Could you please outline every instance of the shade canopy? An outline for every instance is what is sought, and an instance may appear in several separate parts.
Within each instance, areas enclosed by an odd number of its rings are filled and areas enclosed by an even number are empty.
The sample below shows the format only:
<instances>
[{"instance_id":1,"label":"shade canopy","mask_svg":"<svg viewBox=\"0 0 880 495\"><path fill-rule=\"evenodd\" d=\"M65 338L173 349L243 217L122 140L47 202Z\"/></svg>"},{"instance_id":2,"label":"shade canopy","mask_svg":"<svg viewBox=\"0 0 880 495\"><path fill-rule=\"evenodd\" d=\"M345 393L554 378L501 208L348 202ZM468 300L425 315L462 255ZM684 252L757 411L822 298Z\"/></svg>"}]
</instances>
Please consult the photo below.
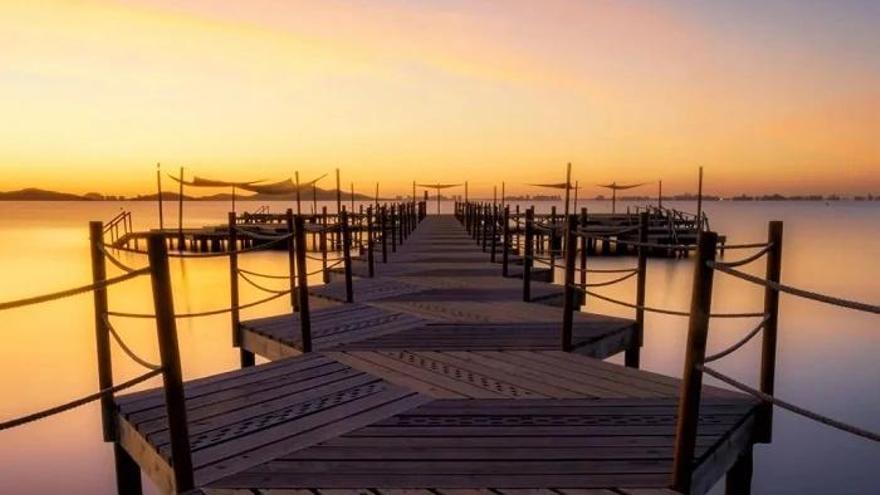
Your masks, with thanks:
<instances>
[{"instance_id":1,"label":"shade canopy","mask_svg":"<svg viewBox=\"0 0 880 495\"><path fill-rule=\"evenodd\" d=\"M308 182L297 185L293 180L289 178L278 182L267 184L251 184L239 186L242 189L260 194L275 195L281 195L285 194L296 193L297 191L310 186L326 176L325 174Z\"/></svg>"},{"instance_id":2,"label":"shade canopy","mask_svg":"<svg viewBox=\"0 0 880 495\"><path fill-rule=\"evenodd\" d=\"M223 181L203 178L198 176L194 177L192 181L180 180L182 179L169 174L168 174L170 178L177 182L190 187L234 187L243 188L264 181L262 180L243 182L237 182Z\"/></svg>"},{"instance_id":3,"label":"shade canopy","mask_svg":"<svg viewBox=\"0 0 880 495\"><path fill-rule=\"evenodd\" d=\"M615 182L610 184L600 184L597 186L617 190L622 190L634 188L642 186L648 183L644 183L625 185L619 185Z\"/></svg>"},{"instance_id":4,"label":"shade canopy","mask_svg":"<svg viewBox=\"0 0 880 495\"><path fill-rule=\"evenodd\" d=\"M566 189L566 182L561 183L543 184L528 184L529 186L549 188L560 189ZM568 186L569 189L578 189L580 188L570 184Z\"/></svg>"},{"instance_id":5,"label":"shade canopy","mask_svg":"<svg viewBox=\"0 0 880 495\"><path fill-rule=\"evenodd\" d=\"M418 187L432 188L437 189L443 189L462 186L463 185L462 183L456 184L441 184L437 183L439 184L417 184Z\"/></svg>"}]
</instances>

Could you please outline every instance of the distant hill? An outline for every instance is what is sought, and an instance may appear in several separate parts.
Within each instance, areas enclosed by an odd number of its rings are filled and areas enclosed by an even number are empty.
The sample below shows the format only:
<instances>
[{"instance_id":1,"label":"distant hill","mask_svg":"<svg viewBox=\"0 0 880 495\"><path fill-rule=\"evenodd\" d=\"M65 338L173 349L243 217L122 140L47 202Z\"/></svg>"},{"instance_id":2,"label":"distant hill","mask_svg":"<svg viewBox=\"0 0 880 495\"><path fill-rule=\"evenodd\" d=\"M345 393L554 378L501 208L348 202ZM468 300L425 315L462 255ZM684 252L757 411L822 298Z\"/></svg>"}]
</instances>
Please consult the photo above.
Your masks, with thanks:
<instances>
[{"instance_id":1,"label":"distant hill","mask_svg":"<svg viewBox=\"0 0 880 495\"><path fill-rule=\"evenodd\" d=\"M46 190L35 188L26 188L20 190L5 192L0 192L0 201L89 201L93 200L91 196L89 197L72 194Z\"/></svg>"}]
</instances>

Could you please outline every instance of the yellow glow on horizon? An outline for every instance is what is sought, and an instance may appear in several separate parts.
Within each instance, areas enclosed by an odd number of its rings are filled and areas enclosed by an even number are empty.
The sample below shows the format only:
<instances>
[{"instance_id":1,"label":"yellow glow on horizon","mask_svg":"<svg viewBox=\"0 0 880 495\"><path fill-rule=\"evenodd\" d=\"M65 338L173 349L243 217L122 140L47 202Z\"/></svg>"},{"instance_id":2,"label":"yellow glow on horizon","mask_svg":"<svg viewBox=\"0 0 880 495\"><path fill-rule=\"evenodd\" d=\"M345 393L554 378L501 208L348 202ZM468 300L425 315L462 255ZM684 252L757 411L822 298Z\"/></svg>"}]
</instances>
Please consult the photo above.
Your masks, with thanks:
<instances>
[{"instance_id":1,"label":"yellow glow on horizon","mask_svg":"<svg viewBox=\"0 0 880 495\"><path fill-rule=\"evenodd\" d=\"M875 64L855 65L816 52L811 46L790 53L763 40L751 40L671 9L644 4L558 0L540 3L512 0L500 12L490 3L427 2L417 5L388 0L368 3L255 0L248 2L156 1L62 1L34 3L0 1L0 99L7 122L0 129L0 191L35 185L59 190L129 194L152 192L156 161L172 170L181 164L197 175L234 179L287 178L297 168L307 178L341 167L344 181L367 193L378 180L387 193L407 193L410 181L469 181L475 194L486 194L503 179L512 194L535 193L525 183L562 176L565 162L574 162L575 177L585 183L663 180L668 193L692 191L698 164L706 167L709 193L770 192L879 192L880 78Z\"/></svg>"}]
</instances>

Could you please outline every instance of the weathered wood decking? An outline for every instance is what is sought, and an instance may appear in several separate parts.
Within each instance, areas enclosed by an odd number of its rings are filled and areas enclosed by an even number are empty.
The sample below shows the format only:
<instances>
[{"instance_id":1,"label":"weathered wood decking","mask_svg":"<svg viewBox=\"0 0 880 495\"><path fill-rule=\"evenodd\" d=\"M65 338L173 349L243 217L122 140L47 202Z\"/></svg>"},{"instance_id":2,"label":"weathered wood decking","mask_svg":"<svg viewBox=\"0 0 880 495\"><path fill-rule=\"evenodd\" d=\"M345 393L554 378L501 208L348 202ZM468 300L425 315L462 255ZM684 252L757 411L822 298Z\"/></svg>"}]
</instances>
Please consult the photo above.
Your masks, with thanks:
<instances>
[{"instance_id":1,"label":"weathered wood decking","mask_svg":"<svg viewBox=\"0 0 880 495\"><path fill-rule=\"evenodd\" d=\"M545 305L521 302L521 293L507 288L498 271L493 278L479 261L427 261L473 246L451 217L429 217L399 250L391 264L409 264L405 273L355 281L355 304L338 304L312 312L315 352L297 356L295 316L274 317L243 323L243 345L276 361L186 383L185 394L196 484L204 494L449 495L484 494L657 495L669 492L680 382L676 379L607 363L589 356L605 357L627 348L632 337L632 321L580 313L575 328L577 353L559 352L560 309ZM693 493L704 493L751 447L757 404L745 395L706 386L700 410ZM150 390L118 398L119 443L165 492L173 491L168 427L162 390ZM340 289L335 283L313 290L317 296L340 301ZM275 349L261 348L250 338L272 343Z\"/></svg>"}]
</instances>

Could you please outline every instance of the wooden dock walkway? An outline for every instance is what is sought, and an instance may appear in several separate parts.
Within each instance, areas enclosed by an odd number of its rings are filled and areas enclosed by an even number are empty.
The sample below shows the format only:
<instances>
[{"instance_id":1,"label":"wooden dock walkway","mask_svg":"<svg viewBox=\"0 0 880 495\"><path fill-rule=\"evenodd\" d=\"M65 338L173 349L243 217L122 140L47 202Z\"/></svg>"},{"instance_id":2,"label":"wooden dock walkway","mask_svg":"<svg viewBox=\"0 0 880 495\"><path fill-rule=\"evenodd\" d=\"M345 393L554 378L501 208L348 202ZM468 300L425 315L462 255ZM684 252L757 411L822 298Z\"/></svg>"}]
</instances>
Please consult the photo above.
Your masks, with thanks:
<instances>
[{"instance_id":1,"label":"wooden dock walkway","mask_svg":"<svg viewBox=\"0 0 880 495\"><path fill-rule=\"evenodd\" d=\"M300 355L296 314L241 322L242 347L274 361L183 384L193 485L203 494L447 494L666 494L671 481L681 380L597 360L634 347L634 321L578 312L574 325L575 352L560 352L561 308L522 300L522 282L500 277L500 267L490 264L453 216L427 217L374 277L354 280L355 302L345 303L344 280L311 289L312 296L332 303L311 313L314 351ZM704 493L744 456L749 461L759 403L745 395L704 385L700 404L691 493ZM117 397L118 443L164 492L180 492L172 459L172 433L162 388Z\"/></svg>"}]
</instances>

